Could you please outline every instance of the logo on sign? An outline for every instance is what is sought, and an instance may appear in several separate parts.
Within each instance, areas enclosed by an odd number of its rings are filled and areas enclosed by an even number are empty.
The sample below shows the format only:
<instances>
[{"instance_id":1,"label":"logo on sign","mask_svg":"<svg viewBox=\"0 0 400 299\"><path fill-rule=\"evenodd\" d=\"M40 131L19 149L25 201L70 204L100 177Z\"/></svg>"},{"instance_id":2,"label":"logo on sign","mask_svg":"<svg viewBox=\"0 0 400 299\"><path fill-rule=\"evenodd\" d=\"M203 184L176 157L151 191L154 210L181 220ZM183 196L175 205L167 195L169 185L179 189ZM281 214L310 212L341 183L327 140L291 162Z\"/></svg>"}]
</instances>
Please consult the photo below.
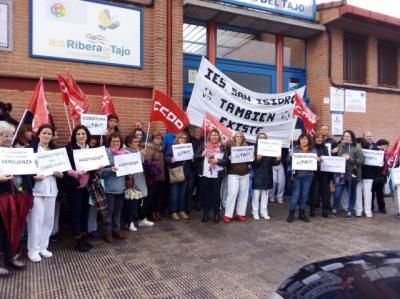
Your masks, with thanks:
<instances>
[{"instance_id":1,"label":"logo on sign","mask_svg":"<svg viewBox=\"0 0 400 299\"><path fill-rule=\"evenodd\" d=\"M51 14L58 18L64 17L66 14L66 10L63 4L59 3L54 3L50 8Z\"/></svg>"},{"instance_id":2,"label":"logo on sign","mask_svg":"<svg viewBox=\"0 0 400 299\"><path fill-rule=\"evenodd\" d=\"M120 22L113 17L111 15L109 9L104 9L99 13L98 18L99 24L99 28L103 30L109 29L113 30L119 27L120 26Z\"/></svg>"}]
</instances>

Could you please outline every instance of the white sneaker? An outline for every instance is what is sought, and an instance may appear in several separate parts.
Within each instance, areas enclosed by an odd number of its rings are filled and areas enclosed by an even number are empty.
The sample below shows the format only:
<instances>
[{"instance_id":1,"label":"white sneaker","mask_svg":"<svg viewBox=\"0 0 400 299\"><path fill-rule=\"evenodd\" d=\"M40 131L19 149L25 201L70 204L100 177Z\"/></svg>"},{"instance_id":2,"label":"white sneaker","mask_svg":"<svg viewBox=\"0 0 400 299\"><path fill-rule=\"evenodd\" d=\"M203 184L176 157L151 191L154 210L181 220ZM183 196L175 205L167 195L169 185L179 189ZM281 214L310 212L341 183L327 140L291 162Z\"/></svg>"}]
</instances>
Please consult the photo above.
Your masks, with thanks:
<instances>
[{"instance_id":1,"label":"white sneaker","mask_svg":"<svg viewBox=\"0 0 400 299\"><path fill-rule=\"evenodd\" d=\"M35 262L40 262L42 260L39 254L40 253L29 253L28 251L28 259L29 257L30 261Z\"/></svg>"},{"instance_id":2,"label":"white sneaker","mask_svg":"<svg viewBox=\"0 0 400 299\"><path fill-rule=\"evenodd\" d=\"M131 222L129 227L129 231L133 232L137 231L137 227L136 229L134 222Z\"/></svg>"},{"instance_id":3,"label":"white sneaker","mask_svg":"<svg viewBox=\"0 0 400 299\"><path fill-rule=\"evenodd\" d=\"M269 199L269 202L273 202L271 203L275 202L275 200L273 197Z\"/></svg>"},{"instance_id":4,"label":"white sneaker","mask_svg":"<svg viewBox=\"0 0 400 299\"><path fill-rule=\"evenodd\" d=\"M279 204L283 204L283 199L282 198L278 198L277 201Z\"/></svg>"},{"instance_id":5,"label":"white sneaker","mask_svg":"<svg viewBox=\"0 0 400 299\"><path fill-rule=\"evenodd\" d=\"M39 252L42 257L49 258L53 256L52 252L51 252L46 249L44 250L43 250Z\"/></svg>"},{"instance_id":6,"label":"white sneaker","mask_svg":"<svg viewBox=\"0 0 400 299\"><path fill-rule=\"evenodd\" d=\"M143 227L149 227L154 225L154 222L152 222L148 220L145 218L139 222L138 225L138 226Z\"/></svg>"},{"instance_id":7,"label":"white sneaker","mask_svg":"<svg viewBox=\"0 0 400 299\"><path fill-rule=\"evenodd\" d=\"M262 218L268 220L270 220L270 216L267 214L263 214L265 215L261 215Z\"/></svg>"},{"instance_id":8,"label":"white sneaker","mask_svg":"<svg viewBox=\"0 0 400 299\"><path fill-rule=\"evenodd\" d=\"M256 220L260 220L260 218L258 214L253 214L253 219Z\"/></svg>"},{"instance_id":9,"label":"white sneaker","mask_svg":"<svg viewBox=\"0 0 400 299\"><path fill-rule=\"evenodd\" d=\"M374 216L371 214L366 214L367 219L368 218L372 218Z\"/></svg>"}]
</instances>

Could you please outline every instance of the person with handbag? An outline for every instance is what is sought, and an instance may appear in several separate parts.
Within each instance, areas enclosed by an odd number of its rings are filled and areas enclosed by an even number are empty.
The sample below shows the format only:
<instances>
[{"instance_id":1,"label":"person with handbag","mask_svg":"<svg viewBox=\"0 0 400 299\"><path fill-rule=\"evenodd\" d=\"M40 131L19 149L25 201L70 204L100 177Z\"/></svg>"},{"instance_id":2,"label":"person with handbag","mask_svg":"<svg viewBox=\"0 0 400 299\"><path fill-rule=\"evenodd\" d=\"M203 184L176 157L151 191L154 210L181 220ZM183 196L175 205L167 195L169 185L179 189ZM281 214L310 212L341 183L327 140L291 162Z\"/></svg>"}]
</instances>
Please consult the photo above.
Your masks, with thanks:
<instances>
[{"instance_id":1,"label":"person with handbag","mask_svg":"<svg viewBox=\"0 0 400 299\"><path fill-rule=\"evenodd\" d=\"M187 186L187 180L191 175L191 160L181 161L176 162L173 154L172 145L166 149L165 154L165 160L168 170L169 174L170 188L170 202L169 208L171 215L171 219L178 221L179 220L185 220L189 219L189 218L185 211L185 198ZM175 139L174 144L183 144L188 143L189 139L187 133L183 132L177 134Z\"/></svg>"},{"instance_id":2,"label":"person with handbag","mask_svg":"<svg viewBox=\"0 0 400 299\"><path fill-rule=\"evenodd\" d=\"M49 240L54 224L55 206L56 198L58 193L57 178L61 179L63 176L63 172L54 172L54 174L49 176L37 175L33 177L34 181L33 192L34 199L33 202L33 206L28 216L27 221L28 241L27 239L28 258L33 262L39 262L43 259L40 257L50 258L54 254L46 249L49 244ZM44 124L39 127L37 133L37 142L32 145L35 153L39 153L55 149L55 145L52 140L55 131L53 126L49 124Z\"/></svg>"},{"instance_id":3,"label":"person with handbag","mask_svg":"<svg viewBox=\"0 0 400 299\"><path fill-rule=\"evenodd\" d=\"M206 144L202 143L197 149L194 156L196 168L196 171L199 175L199 186L198 190L202 208L203 209L203 213L201 221L205 223L209 221L209 215L210 209L213 209L214 223L218 223L220 220L221 198L221 188L222 180L225 174L225 168L228 163L227 155L225 146L221 142L221 137L219 131L213 128L208 134Z\"/></svg>"},{"instance_id":4,"label":"person with handbag","mask_svg":"<svg viewBox=\"0 0 400 299\"><path fill-rule=\"evenodd\" d=\"M11 212L6 206L7 200L16 195L25 195L23 203L26 205L27 212L31 206L33 201L32 192L32 176L16 176L4 174L0 174L0 210L2 211L0 214L0 250L2 254L3 265L0 264L0 278L9 276L12 273L6 268L11 268L17 270L22 270L26 268L25 264L19 261L13 249L12 243L10 237L11 229L7 224L3 212ZM10 147L13 137L16 128L11 124L5 121L0 121L0 147ZM21 219L16 219L21 222L25 223L27 213L24 215L20 215ZM21 233L18 231L15 236L18 243ZM8 215L7 218L11 217L15 218L18 215ZM17 201L11 198L15 203Z\"/></svg>"}]
</instances>

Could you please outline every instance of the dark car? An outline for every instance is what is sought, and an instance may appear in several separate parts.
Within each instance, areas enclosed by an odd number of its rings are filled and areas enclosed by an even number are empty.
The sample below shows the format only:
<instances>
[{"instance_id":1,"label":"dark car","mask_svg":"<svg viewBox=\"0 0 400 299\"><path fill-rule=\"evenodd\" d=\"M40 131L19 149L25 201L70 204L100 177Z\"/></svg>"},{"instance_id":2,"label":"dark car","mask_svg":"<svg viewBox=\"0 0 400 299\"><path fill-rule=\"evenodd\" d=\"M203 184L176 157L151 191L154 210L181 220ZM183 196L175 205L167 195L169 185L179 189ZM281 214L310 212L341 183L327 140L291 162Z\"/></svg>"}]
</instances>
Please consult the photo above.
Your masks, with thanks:
<instances>
[{"instance_id":1,"label":"dark car","mask_svg":"<svg viewBox=\"0 0 400 299\"><path fill-rule=\"evenodd\" d=\"M395 299L400 298L400 251L379 251L375 252L368 252L357 255L343 257L312 263L303 267L279 286L275 294L269 298L274 299L282 298L289 299L354 299Z\"/></svg>"}]
</instances>

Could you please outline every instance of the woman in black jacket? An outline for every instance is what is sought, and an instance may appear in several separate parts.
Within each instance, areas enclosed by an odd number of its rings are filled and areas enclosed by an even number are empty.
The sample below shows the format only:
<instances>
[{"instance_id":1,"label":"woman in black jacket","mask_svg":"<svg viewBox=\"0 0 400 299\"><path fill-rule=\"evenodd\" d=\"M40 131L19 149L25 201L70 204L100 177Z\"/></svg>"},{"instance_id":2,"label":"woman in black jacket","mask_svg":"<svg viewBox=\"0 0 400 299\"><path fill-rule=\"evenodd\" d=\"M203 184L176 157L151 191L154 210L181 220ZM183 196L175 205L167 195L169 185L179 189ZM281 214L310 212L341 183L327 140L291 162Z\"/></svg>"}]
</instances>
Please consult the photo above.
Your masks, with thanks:
<instances>
[{"instance_id":1,"label":"woman in black jacket","mask_svg":"<svg viewBox=\"0 0 400 299\"><path fill-rule=\"evenodd\" d=\"M202 220L205 223L209 221L209 212L211 208L213 209L214 221L217 224L220 220L220 213L221 197L220 193L222 180L225 174L225 168L228 162L225 146L221 142L221 137L219 131L213 128L208 134L206 143L201 145L195 153L195 159L197 168L197 172L199 175L199 188L203 211Z\"/></svg>"},{"instance_id":2,"label":"woman in black jacket","mask_svg":"<svg viewBox=\"0 0 400 299\"><path fill-rule=\"evenodd\" d=\"M253 194L252 199L252 215L255 220L259 220L260 217L268 220L270 219L268 212L268 190L273 188L273 172L272 168L276 160L280 160L280 157L277 158L257 155L257 146L255 148L255 159L252 165L254 171L254 175L252 181ZM258 133L256 143L257 144L259 139L267 139L267 133Z\"/></svg>"}]
</instances>

